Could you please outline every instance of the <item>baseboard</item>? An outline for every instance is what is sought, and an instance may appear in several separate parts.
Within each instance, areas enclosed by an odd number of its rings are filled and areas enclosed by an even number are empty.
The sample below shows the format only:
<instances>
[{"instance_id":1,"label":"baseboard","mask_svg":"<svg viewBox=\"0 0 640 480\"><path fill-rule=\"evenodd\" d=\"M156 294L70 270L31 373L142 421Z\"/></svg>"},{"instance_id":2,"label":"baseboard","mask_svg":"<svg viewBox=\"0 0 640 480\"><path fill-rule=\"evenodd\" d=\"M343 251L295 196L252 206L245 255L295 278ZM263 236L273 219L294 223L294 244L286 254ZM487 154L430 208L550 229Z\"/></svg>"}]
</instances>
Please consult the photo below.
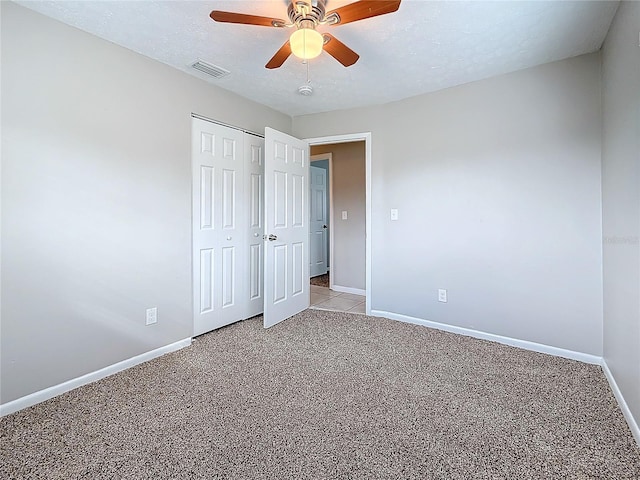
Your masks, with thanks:
<instances>
[{"instance_id":1,"label":"baseboard","mask_svg":"<svg viewBox=\"0 0 640 480\"><path fill-rule=\"evenodd\" d=\"M629 408L615 380L615 379L606 362L603 357L601 364L602 369L607 379L619 406L636 442L640 447L640 429Z\"/></svg>"},{"instance_id":2,"label":"baseboard","mask_svg":"<svg viewBox=\"0 0 640 480\"><path fill-rule=\"evenodd\" d=\"M101 369L33 393L1 405L0 406L0 417L7 415L37 404L84 385L91 383L126 369L188 346L191 344L191 338L182 340L133 357Z\"/></svg>"},{"instance_id":3,"label":"baseboard","mask_svg":"<svg viewBox=\"0 0 640 480\"><path fill-rule=\"evenodd\" d=\"M371 310L371 316L376 316L424 326L440 330L495 342L528 350L552 355L596 365L601 365L602 357L532 342L512 338L461 327L455 326L390 312L375 310Z\"/></svg>"},{"instance_id":4,"label":"baseboard","mask_svg":"<svg viewBox=\"0 0 640 480\"><path fill-rule=\"evenodd\" d=\"M336 285L331 285L330 289L338 292L345 293L355 294L357 295L366 296L366 290L357 288L347 287Z\"/></svg>"}]
</instances>

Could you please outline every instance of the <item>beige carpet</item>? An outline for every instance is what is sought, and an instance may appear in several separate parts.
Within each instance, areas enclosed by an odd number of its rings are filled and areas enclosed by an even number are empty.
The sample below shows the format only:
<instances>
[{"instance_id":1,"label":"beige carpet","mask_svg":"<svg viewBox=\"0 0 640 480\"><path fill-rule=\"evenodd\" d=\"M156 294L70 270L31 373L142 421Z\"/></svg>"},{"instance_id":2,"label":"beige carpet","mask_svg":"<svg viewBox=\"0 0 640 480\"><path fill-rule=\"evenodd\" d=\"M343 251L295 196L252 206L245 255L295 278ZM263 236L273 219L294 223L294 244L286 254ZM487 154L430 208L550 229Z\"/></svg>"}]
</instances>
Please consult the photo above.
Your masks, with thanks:
<instances>
[{"instance_id":1,"label":"beige carpet","mask_svg":"<svg viewBox=\"0 0 640 480\"><path fill-rule=\"evenodd\" d=\"M329 273L325 274L313 277L310 278L310 284L313 285L329 288L330 283L329 280Z\"/></svg>"},{"instance_id":2,"label":"beige carpet","mask_svg":"<svg viewBox=\"0 0 640 480\"><path fill-rule=\"evenodd\" d=\"M260 317L199 337L192 346L102 380L0 420L0 478L85 479L301 479L588 479L640 479L640 454L599 367L388 320L343 313L307 311L265 332Z\"/></svg>"}]
</instances>

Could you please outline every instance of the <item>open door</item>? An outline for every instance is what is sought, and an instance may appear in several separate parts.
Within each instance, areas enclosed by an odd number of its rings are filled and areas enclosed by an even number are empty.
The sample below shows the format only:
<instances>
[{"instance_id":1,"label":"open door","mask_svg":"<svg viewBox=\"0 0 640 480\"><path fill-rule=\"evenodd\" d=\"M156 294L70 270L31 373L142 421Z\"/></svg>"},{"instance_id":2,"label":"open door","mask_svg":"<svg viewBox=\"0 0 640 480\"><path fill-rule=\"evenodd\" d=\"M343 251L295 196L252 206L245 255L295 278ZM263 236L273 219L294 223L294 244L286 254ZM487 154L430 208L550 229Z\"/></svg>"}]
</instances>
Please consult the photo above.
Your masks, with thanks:
<instances>
[{"instance_id":1,"label":"open door","mask_svg":"<svg viewBox=\"0 0 640 480\"><path fill-rule=\"evenodd\" d=\"M265 128L265 259L264 276L265 282L264 315L264 327L268 328L308 308L310 303L309 284L309 143L270 128Z\"/></svg>"},{"instance_id":2,"label":"open door","mask_svg":"<svg viewBox=\"0 0 640 480\"><path fill-rule=\"evenodd\" d=\"M327 233L328 227L327 196L327 172L324 168L320 168L310 165L310 180L310 276L313 277L326 274L328 270L327 253L328 248Z\"/></svg>"}]
</instances>

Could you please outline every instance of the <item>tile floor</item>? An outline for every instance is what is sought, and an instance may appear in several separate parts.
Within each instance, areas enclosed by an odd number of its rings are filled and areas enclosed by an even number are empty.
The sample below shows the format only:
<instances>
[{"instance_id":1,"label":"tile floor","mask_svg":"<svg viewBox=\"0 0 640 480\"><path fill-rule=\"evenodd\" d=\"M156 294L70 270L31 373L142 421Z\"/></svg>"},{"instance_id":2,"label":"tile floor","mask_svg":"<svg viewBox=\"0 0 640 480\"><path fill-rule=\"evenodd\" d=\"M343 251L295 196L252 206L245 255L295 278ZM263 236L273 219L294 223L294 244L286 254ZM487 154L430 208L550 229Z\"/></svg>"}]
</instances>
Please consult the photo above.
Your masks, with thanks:
<instances>
[{"instance_id":1,"label":"tile floor","mask_svg":"<svg viewBox=\"0 0 640 480\"><path fill-rule=\"evenodd\" d=\"M310 301L311 305L310 308L315 309L329 310L365 314L365 296L358 295L333 291L328 288L315 285L311 285L310 290L311 296Z\"/></svg>"}]
</instances>

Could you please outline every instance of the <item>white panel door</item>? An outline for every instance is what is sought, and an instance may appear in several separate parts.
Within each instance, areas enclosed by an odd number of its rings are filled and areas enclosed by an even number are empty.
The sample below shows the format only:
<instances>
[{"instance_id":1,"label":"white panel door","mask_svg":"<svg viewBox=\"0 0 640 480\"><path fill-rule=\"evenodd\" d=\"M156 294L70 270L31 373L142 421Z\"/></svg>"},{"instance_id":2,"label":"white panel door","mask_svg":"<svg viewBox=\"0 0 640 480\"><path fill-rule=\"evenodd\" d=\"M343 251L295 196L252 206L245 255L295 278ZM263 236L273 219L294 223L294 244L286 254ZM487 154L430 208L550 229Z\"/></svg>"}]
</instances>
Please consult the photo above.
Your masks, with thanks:
<instances>
[{"instance_id":1,"label":"white panel door","mask_svg":"<svg viewBox=\"0 0 640 480\"><path fill-rule=\"evenodd\" d=\"M264 242L263 238L264 228L264 139L255 135L244 133L244 146L245 168L244 174L245 196L245 218L248 225L247 232L246 268L244 275L247 287L244 291L248 297L244 319L263 313L264 304Z\"/></svg>"},{"instance_id":2,"label":"white panel door","mask_svg":"<svg viewBox=\"0 0 640 480\"><path fill-rule=\"evenodd\" d=\"M326 274L327 270L327 235L328 223L327 200L327 173L325 169L311 166L309 175L310 179L310 277Z\"/></svg>"},{"instance_id":3,"label":"white panel door","mask_svg":"<svg viewBox=\"0 0 640 480\"><path fill-rule=\"evenodd\" d=\"M193 276L194 298L194 335L198 335L244 318L245 308L244 278L241 273L245 271L243 250L245 234L243 204L243 133L234 129L193 118L192 131L193 218Z\"/></svg>"},{"instance_id":4,"label":"white panel door","mask_svg":"<svg viewBox=\"0 0 640 480\"><path fill-rule=\"evenodd\" d=\"M309 145L305 142L267 127L265 133L265 250L265 276L264 327L268 328L309 307L309 209L308 205L309 187Z\"/></svg>"}]
</instances>

